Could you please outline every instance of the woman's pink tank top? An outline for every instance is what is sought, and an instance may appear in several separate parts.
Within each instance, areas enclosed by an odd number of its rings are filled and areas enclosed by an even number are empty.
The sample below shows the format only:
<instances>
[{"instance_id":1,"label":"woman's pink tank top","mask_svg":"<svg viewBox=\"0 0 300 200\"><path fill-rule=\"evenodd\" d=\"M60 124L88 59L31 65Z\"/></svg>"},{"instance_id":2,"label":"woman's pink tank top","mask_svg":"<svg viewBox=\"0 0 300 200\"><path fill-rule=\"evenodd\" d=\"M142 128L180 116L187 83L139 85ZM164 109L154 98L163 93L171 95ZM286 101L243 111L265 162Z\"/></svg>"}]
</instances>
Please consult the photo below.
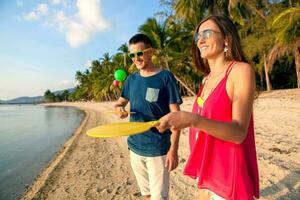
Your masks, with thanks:
<instances>
[{"instance_id":1,"label":"woman's pink tank top","mask_svg":"<svg viewBox=\"0 0 300 200\"><path fill-rule=\"evenodd\" d=\"M253 200L253 196L259 199L259 179L255 144L254 133L253 114L251 117L246 138L241 144L237 144L219 139L195 128L190 128L189 135L191 152L184 170L184 174L198 179L198 187L208 189L220 196L228 200ZM235 62L232 62L228 67L225 76L205 101L202 108L199 106L196 99L193 108L193 113L196 113L206 118L224 122L232 122L232 103L226 91L226 84L228 76ZM205 82L199 91L197 99L199 97L205 84Z\"/></svg>"}]
</instances>

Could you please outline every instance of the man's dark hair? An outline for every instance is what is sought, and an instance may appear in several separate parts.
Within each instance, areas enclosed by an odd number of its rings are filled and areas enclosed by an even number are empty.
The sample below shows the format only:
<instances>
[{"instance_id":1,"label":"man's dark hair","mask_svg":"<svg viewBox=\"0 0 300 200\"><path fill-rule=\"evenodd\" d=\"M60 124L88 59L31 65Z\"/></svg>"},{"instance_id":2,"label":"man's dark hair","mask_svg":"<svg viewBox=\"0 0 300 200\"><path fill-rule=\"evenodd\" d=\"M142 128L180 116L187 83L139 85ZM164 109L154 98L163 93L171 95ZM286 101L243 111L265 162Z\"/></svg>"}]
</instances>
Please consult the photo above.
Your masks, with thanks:
<instances>
[{"instance_id":1,"label":"man's dark hair","mask_svg":"<svg viewBox=\"0 0 300 200\"><path fill-rule=\"evenodd\" d=\"M154 47L152 45L152 43L150 39L147 35L140 33L139 33L135 35L129 40L129 45L134 44L141 42L143 42L144 43L146 48Z\"/></svg>"}]
</instances>

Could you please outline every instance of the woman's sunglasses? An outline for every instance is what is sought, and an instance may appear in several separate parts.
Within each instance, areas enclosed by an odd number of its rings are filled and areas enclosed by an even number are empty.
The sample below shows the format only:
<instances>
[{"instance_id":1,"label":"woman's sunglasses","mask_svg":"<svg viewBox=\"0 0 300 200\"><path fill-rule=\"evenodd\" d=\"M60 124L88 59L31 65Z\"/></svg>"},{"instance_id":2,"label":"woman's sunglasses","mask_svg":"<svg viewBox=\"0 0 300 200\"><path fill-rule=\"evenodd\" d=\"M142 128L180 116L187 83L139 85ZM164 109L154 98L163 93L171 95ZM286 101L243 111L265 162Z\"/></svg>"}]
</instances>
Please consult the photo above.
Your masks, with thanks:
<instances>
[{"instance_id":1,"label":"woman's sunglasses","mask_svg":"<svg viewBox=\"0 0 300 200\"><path fill-rule=\"evenodd\" d=\"M201 38L205 40L211 38L211 37L213 34L214 33L221 33L210 29L205 29L207 30L204 30L200 32L196 32L194 36L194 39L195 43L198 43L199 39Z\"/></svg>"},{"instance_id":2,"label":"woman's sunglasses","mask_svg":"<svg viewBox=\"0 0 300 200\"><path fill-rule=\"evenodd\" d=\"M134 59L136 57L143 57L145 52L151 49L152 48L148 48L146 49L132 53L128 53L128 56L132 59Z\"/></svg>"}]
</instances>

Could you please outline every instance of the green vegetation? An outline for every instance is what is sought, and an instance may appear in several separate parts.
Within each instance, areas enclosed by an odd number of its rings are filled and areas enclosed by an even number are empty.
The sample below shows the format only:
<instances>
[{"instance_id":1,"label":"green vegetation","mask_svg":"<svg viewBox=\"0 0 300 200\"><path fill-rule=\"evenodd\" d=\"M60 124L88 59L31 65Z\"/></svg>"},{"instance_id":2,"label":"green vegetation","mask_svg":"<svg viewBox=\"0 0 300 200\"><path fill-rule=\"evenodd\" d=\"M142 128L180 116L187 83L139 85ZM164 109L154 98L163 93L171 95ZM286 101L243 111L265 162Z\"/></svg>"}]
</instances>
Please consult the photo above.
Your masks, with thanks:
<instances>
[{"instance_id":1,"label":"green vegetation","mask_svg":"<svg viewBox=\"0 0 300 200\"><path fill-rule=\"evenodd\" d=\"M235 0L218 1L202 0L160 0L162 11L158 12L155 16L147 19L145 23L140 26L138 31L145 33L151 37L156 50L153 60L155 64L173 72L178 82L183 95L195 94L202 79L202 75L195 70L191 61L191 42L194 34L194 30L196 26L202 18L212 14L224 14L228 16L233 20L237 27L242 40L243 48L247 56L248 60L255 69L257 80L257 87L261 90L266 90L286 88L300 88L300 1L292 0L277 1L257 0L243 0L239 1ZM113 85L113 74L117 69L121 69L125 70L127 74L133 73L136 69L129 58L126 56L129 51L127 44L122 44L118 50L119 52L115 55L104 54L101 59L93 61L90 68L83 72L79 71L76 72L76 79L78 83L75 92L69 95L68 100L91 100L100 101L115 100L119 95L121 89ZM44 95L50 100L57 99L47 91Z\"/></svg>"},{"instance_id":2,"label":"green vegetation","mask_svg":"<svg viewBox=\"0 0 300 200\"><path fill-rule=\"evenodd\" d=\"M70 92L67 90L62 91L64 92L60 92L56 94L53 93L49 90L47 90L44 94L44 101L48 103L51 102L56 102L67 101L72 100L68 97L70 97Z\"/></svg>"}]
</instances>

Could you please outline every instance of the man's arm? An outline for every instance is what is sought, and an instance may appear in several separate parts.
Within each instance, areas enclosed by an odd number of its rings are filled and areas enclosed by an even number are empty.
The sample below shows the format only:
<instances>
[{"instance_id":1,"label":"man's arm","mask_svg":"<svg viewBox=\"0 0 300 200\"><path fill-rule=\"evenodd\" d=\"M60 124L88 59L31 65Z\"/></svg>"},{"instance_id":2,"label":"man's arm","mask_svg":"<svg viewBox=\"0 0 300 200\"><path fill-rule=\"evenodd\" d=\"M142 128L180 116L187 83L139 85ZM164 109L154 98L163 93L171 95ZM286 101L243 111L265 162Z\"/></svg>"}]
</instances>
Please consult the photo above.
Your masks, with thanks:
<instances>
[{"instance_id":1,"label":"man's arm","mask_svg":"<svg viewBox=\"0 0 300 200\"><path fill-rule=\"evenodd\" d=\"M170 130L172 131L171 138L171 145L169 150L167 154L166 161L166 167L168 167L169 171L171 171L175 169L178 165L178 149L180 134L180 130ZM180 108L178 104L169 104L170 112L180 111Z\"/></svg>"}]
</instances>

